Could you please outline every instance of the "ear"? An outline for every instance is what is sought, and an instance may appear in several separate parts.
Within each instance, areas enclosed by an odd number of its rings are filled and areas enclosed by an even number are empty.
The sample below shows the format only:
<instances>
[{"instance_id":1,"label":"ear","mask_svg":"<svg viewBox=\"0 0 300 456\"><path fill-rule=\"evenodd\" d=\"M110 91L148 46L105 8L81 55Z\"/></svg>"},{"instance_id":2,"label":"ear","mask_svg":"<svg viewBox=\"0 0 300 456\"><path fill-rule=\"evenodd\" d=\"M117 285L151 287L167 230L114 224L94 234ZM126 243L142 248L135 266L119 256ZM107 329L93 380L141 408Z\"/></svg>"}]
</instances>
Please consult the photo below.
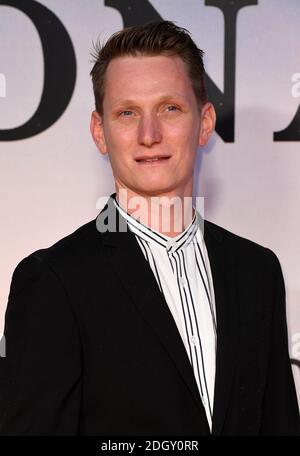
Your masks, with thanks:
<instances>
[{"instance_id":1,"label":"ear","mask_svg":"<svg viewBox=\"0 0 300 456\"><path fill-rule=\"evenodd\" d=\"M199 146L205 146L208 141L208 140L215 128L216 118L216 113L213 105L209 102L208 102L203 105L203 106L201 110L201 120L199 139Z\"/></svg>"},{"instance_id":2,"label":"ear","mask_svg":"<svg viewBox=\"0 0 300 456\"><path fill-rule=\"evenodd\" d=\"M105 138L103 126L103 120L102 118L97 111L93 111L91 116L90 129L93 139L96 145L100 152L104 155L107 153L107 150Z\"/></svg>"}]
</instances>

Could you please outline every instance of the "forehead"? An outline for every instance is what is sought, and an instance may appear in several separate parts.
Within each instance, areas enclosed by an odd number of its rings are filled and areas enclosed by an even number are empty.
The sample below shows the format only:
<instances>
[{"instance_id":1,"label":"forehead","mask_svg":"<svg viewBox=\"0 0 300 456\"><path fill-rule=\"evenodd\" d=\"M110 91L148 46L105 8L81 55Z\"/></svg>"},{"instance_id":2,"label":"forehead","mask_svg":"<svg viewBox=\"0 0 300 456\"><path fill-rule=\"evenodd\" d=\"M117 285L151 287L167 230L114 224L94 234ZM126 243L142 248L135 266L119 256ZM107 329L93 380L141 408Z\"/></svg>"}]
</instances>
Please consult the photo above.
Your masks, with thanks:
<instances>
[{"instance_id":1,"label":"forehead","mask_svg":"<svg viewBox=\"0 0 300 456\"><path fill-rule=\"evenodd\" d=\"M124 56L113 59L109 64L106 72L105 81L105 86L104 101L114 103L124 98L146 98L164 95L176 96L176 95L187 98L194 97L192 85L185 64L181 58L177 56L171 56L159 55L157 56Z\"/></svg>"}]
</instances>

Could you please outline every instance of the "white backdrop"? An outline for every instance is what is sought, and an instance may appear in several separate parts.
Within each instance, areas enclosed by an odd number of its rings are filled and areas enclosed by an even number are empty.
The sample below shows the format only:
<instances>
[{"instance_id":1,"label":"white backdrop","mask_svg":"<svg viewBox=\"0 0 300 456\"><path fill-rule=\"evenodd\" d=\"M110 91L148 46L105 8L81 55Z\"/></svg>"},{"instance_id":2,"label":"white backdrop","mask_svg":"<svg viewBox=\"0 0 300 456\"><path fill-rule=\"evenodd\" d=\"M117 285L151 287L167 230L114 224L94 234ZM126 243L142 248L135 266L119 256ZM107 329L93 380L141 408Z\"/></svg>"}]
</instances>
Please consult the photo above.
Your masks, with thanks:
<instances>
[{"instance_id":1,"label":"white backdrop","mask_svg":"<svg viewBox=\"0 0 300 456\"><path fill-rule=\"evenodd\" d=\"M196 170L196 194L206 196L205 217L226 228L272 249L279 257L286 282L289 337L291 358L300 361L300 239L299 235L300 215L300 141L273 142L273 132L283 130L291 121L297 111L300 100L300 90L296 83L300 69L300 45L299 38L300 0L258 0L258 4L240 9L237 21L235 107L235 142L226 144L216 132L199 159ZM32 251L48 246L96 216L99 211L96 207L98 197L111 194L114 188L109 162L98 153L90 137L89 128L90 113L93 108L93 99L89 72L92 66L89 52L98 35L104 39L124 26L119 10L107 6L100 0L42 0L38 2L50 9L61 21L68 32L75 50L77 66L76 86L71 101L63 115L49 128L37 135L23 140L0 142L0 335L3 331L4 316L12 273L17 263ZM43 86L44 71L42 46L36 29L29 17L17 9L0 3L0 129L9 129L21 125L30 118L38 106ZM190 30L195 41L206 53L205 61L207 73L219 88L223 91L224 55L224 18L220 9L206 6L204 0L151 0L150 2L162 18L174 21ZM295 378L300 398L300 369L294 366ZM57 68L57 84L64 80L64 74Z\"/></svg>"}]
</instances>

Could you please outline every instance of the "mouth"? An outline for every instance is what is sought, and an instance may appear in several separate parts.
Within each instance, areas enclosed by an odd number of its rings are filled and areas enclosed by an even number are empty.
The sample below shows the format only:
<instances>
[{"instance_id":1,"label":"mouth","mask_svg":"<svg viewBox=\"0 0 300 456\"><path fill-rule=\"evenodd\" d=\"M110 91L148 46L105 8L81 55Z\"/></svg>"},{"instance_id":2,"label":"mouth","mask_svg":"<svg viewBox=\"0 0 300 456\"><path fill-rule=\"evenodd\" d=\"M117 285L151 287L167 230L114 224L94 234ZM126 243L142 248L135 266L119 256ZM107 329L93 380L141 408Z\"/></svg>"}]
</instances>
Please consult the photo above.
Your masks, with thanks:
<instances>
[{"instance_id":1,"label":"mouth","mask_svg":"<svg viewBox=\"0 0 300 456\"><path fill-rule=\"evenodd\" d=\"M170 160L170 156L155 156L153 157L142 157L135 159L136 162L140 164L153 165L160 164L166 162L169 158Z\"/></svg>"}]
</instances>

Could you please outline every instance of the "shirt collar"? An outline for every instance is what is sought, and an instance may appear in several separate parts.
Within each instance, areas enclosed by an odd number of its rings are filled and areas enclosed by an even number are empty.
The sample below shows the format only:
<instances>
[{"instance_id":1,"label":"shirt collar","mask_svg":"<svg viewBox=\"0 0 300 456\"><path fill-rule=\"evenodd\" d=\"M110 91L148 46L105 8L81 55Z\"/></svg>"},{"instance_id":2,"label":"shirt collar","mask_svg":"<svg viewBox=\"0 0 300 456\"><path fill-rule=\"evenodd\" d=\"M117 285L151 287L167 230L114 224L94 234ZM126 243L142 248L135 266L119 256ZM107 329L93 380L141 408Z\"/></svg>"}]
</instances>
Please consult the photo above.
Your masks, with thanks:
<instances>
[{"instance_id":1,"label":"shirt collar","mask_svg":"<svg viewBox=\"0 0 300 456\"><path fill-rule=\"evenodd\" d=\"M201 230L198 230L200 220L198 212L195 209L193 218L191 222L185 230L174 237L170 237L162 234L157 231L150 228L145 225L130 215L121 207L116 198L115 194L113 200L116 207L119 212L126 220L128 224L129 229L140 238L150 243L154 243L166 249L168 253L173 253L188 246L191 242L196 240L195 236L196 236L197 231L201 232Z\"/></svg>"}]
</instances>

